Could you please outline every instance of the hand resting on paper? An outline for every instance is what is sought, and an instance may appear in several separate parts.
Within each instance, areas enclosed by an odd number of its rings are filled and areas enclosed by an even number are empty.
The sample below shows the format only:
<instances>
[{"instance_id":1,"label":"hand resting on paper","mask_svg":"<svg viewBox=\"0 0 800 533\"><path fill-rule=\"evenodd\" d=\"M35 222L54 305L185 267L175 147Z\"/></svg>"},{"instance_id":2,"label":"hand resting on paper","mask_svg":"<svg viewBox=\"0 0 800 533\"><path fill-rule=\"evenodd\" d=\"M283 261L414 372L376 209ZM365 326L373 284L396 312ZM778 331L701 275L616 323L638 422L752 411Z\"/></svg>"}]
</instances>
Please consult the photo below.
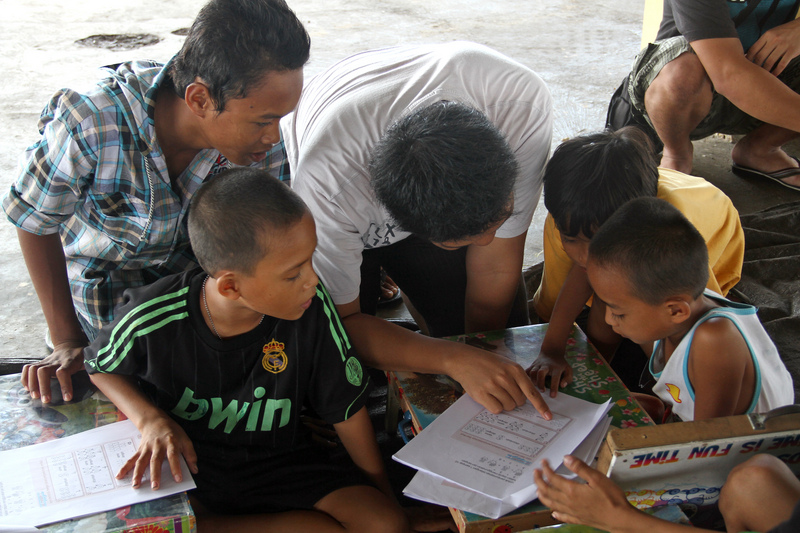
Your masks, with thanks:
<instances>
[{"instance_id":1,"label":"hand resting on paper","mask_svg":"<svg viewBox=\"0 0 800 533\"><path fill-rule=\"evenodd\" d=\"M197 457L190 439L181 427L168 416L164 414L142 422L140 428L142 437L138 450L123 466L117 474L117 479L123 479L128 473L132 472L132 488L139 488L143 476L147 467L150 466L151 489L156 490L160 487L161 479L161 469L164 459L168 461L174 480L178 483L182 481L181 467L179 457L183 455L191 472L196 475L197 471Z\"/></svg>"},{"instance_id":2,"label":"hand resting on paper","mask_svg":"<svg viewBox=\"0 0 800 533\"><path fill-rule=\"evenodd\" d=\"M132 488L139 488L146 468L150 466L151 488L157 491L161 482L161 467L164 460L168 461L171 473L176 482L182 482L180 455L184 457L191 473L198 473L197 457L192 443L185 431L166 413L151 402L139 388L133 378L122 375L95 373L90 375L92 381L114 404L122 412L134 423L142 436L137 452L123 465L116 477L120 480L132 471Z\"/></svg>"},{"instance_id":3,"label":"hand resting on paper","mask_svg":"<svg viewBox=\"0 0 800 533\"><path fill-rule=\"evenodd\" d=\"M546 352L544 347L540 354L527 370L532 380L536 383L539 390L543 392L546 391L546 378L550 376L550 397L556 397L559 388L565 387L573 380L573 371L571 366L567 361L563 352L559 353Z\"/></svg>"}]
</instances>

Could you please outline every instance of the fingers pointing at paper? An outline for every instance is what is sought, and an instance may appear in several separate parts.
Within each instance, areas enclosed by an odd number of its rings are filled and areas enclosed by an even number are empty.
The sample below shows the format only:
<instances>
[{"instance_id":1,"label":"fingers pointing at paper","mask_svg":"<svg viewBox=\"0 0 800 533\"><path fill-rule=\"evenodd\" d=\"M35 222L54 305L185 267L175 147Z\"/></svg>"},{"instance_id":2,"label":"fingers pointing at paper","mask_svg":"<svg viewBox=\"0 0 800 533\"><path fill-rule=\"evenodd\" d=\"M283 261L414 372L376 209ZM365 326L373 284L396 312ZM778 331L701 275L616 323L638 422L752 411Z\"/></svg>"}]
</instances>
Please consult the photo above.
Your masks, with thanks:
<instances>
[{"instance_id":1,"label":"fingers pointing at paper","mask_svg":"<svg viewBox=\"0 0 800 533\"><path fill-rule=\"evenodd\" d=\"M447 373L459 382L469 395L488 410L496 414L504 410L511 410L530 400L535 409L547 420L552 419L552 414L545 401L524 369L516 363L502 356L481 350L464 348L462 352Z\"/></svg>"}]
</instances>

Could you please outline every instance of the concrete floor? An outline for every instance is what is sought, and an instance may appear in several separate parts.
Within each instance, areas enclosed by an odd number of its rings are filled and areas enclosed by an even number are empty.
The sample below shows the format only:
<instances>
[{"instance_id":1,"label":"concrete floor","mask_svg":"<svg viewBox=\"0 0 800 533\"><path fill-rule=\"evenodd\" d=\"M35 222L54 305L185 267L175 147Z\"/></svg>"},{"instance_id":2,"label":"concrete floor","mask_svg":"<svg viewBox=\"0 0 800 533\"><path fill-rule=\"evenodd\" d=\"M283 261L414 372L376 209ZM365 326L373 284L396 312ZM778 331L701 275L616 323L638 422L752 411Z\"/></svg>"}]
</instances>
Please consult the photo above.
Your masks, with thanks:
<instances>
[{"instance_id":1,"label":"concrete floor","mask_svg":"<svg viewBox=\"0 0 800 533\"><path fill-rule=\"evenodd\" d=\"M312 35L312 55L305 74L309 78L339 59L361 50L398 44L470 40L486 44L533 68L545 80L554 96L556 113L554 144L579 133L603 128L608 99L626 72L639 47L644 0L538 0L534 2L455 0L288 0ZM204 0L144 0L121 3L98 0L29 0L5 5L5 15L0 23L0 103L0 125L0 194L4 194L15 177L18 156L37 136L36 125L40 111L54 90L62 87L83 88L97 78L96 67L132 59L166 60L180 48L182 37L171 32L188 27ZM15 228L9 222L0 224L0 305L0 357L36 357L44 355L44 320L17 244ZM711 138L696 144L695 171L728 193L742 213L797 199L797 194L773 184L747 182L730 174L730 139ZM156 44L128 50L109 50L80 46L74 42L94 34L153 34L162 40ZM541 229L545 214L542 206L537 212L529 234L525 261L528 266L540 262Z\"/></svg>"}]
</instances>

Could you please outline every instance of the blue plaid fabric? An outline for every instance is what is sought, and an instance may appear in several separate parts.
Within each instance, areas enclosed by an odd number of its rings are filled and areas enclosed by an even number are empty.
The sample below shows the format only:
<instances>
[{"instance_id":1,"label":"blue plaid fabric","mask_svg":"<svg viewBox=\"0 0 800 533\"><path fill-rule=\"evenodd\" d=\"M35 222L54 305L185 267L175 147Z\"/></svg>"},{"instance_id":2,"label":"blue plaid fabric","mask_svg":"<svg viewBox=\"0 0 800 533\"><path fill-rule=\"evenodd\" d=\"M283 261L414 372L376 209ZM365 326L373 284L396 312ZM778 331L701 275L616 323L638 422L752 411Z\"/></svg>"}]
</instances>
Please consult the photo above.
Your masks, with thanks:
<instances>
[{"instance_id":1,"label":"blue plaid fabric","mask_svg":"<svg viewBox=\"0 0 800 533\"><path fill-rule=\"evenodd\" d=\"M157 90L166 77L167 66L152 62L130 62L106 70L107 76L85 95L69 89L59 90L46 106L39 121L40 140L23 153L20 175L3 200L3 208L9 220L23 230L39 235L59 232L64 247L72 296L77 311L84 322L97 329L114 318L114 308L122 301L124 289L150 283L168 274L183 271L197 265L189 244L185 216L191 199L204 180L233 165L216 150L202 150L182 174L170 179L166 162L156 139L153 118ZM288 183L290 168L281 142L260 165Z\"/></svg>"}]
</instances>

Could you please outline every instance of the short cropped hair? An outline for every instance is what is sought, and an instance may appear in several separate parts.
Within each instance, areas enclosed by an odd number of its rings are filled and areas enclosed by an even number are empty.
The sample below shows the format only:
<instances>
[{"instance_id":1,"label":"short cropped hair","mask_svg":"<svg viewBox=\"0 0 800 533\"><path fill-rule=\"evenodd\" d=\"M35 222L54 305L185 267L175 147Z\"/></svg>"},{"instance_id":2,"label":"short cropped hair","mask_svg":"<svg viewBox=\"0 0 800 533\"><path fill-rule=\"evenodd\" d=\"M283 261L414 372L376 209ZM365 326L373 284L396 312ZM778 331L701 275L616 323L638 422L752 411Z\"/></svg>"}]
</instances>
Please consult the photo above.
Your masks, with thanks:
<instances>
[{"instance_id":1,"label":"short cropped hair","mask_svg":"<svg viewBox=\"0 0 800 533\"><path fill-rule=\"evenodd\" d=\"M656 198L638 198L630 201L616 211L596 233L590 243L588 261L603 268L612 269L628 279L632 295L650 305L657 305L678 294L689 294L695 299L701 296L708 281L708 252L704 238L680 211L666 201Z\"/></svg>"},{"instance_id":2,"label":"short cropped hair","mask_svg":"<svg viewBox=\"0 0 800 533\"><path fill-rule=\"evenodd\" d=\"M269 252L266 236L270 238L299 222L308 210L301 198L286 185L264 170L248 167L237 167L223 172L202 185L191 201L188 217L188 229L191 246L199 263L206 273L213 276L221 270L232 270L251 276L257 265Z\"/></svg>"},{"instance_id":3,"label":"short cropped hair","mask_svg":"<svg viewBox=\"0 0 800 533\"><path fill-rule=\"evenodd\" d=\"M289 71L302 68L309 59L310 38L301 22L283 0L212 0L200 10L190 29L182 48L172 63L169 73L176 94L183 98L188 85L200 78L208 87L218 112L224 111L227 100L246 97L249 89L271 71Z\"/></svg>"},{"instance_id":4,"label":"short cropped hair","mask_svg":"<svg viewBox=\"0 0 800 533\"><path fill-rule=\"evenodd\" d=\"M435 243L462 239L480 234L512 214L512 193L518 171L517 161L502 133L479 111L461 103L441 101L422 108L393 123L373 150L369 167L371 182L376 197L401 229Z\"/></svg>"},{"instance_id":5,"label":"short cropped hair","mask_svg":"<svg viewBox=\"0 0 800 533\"><path fill-rule=\"evenodd\" d=\"M634 198L657 195L658 171L654 152L649 139L640 129L630 126L613 132L609 130L576 137L565 142L556 149L545 170L544 177L544 202L557 227L562 234L572 237L582 234L589 239L621 205Z\"/></svg>"}]
</instances>

